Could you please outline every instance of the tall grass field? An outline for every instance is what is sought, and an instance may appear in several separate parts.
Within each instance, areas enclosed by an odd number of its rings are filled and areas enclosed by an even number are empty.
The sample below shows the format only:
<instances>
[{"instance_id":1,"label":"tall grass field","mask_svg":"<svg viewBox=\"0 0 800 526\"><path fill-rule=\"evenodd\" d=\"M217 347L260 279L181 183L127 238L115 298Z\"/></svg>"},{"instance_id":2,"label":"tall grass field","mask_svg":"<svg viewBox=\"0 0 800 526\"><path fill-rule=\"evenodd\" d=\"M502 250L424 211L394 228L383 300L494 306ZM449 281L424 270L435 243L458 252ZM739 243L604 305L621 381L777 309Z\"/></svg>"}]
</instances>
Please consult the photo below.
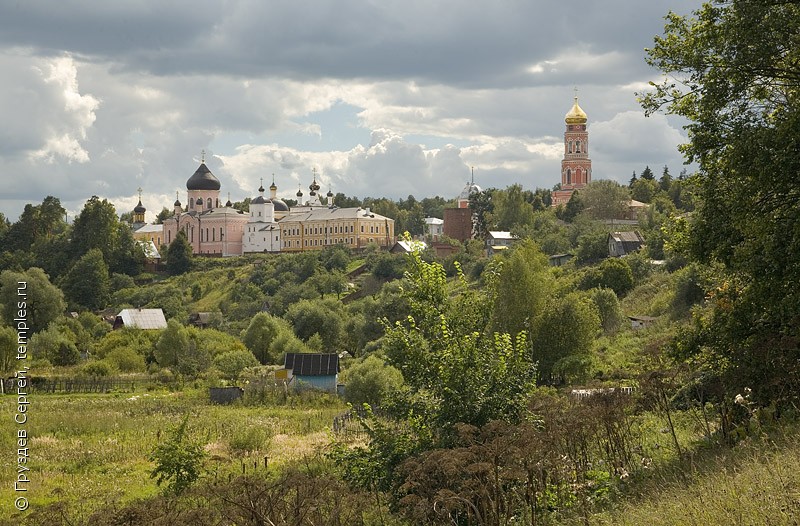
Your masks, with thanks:
<instances>
[{"instance_id":1,"label":"tall grass field","mask_svg":"<svg viewBox=\"0 0 800 526\"><path fill-rule=\"evenodd\" d=\"M319 397L310 402L296 396L288 405L271 406L211 405L206 389L180 392L121 393L88 395L32 395L27 422L30 477L27 494L31 510L56 502L65 503L74 514L75 509L84 517L110 501L119 504L155 495L160 491L150 474L154 467L149 457L155 446L170 436L171 432L188 413L188 431L190 439L204 445L207 454L205 477L226 478L259 470L276 469L288 461L315 454L318 447L328 443L332 419L347 408L335 398ZM0 413L7 416L0 421L0 443L4 468L0 477L0 518L9 519L21 516L14 507L17 457L17 426L12 417L15 411L16 396L0 397Z\"/></svg>"}]
</instances>

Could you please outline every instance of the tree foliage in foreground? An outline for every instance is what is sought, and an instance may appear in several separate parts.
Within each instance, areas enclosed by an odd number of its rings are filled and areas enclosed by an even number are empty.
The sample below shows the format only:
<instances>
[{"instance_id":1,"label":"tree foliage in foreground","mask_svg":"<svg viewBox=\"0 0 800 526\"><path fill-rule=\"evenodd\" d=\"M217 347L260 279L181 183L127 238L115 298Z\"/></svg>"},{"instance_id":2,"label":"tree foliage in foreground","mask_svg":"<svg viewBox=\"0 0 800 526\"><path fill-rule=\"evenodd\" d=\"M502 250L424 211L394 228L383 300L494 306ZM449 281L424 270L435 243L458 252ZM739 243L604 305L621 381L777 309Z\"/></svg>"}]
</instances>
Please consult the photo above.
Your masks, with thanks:
<instances>
[{"instance_id":1,"label":"tree foliage in foreground","mask_svg":"<svg viewBox=\"0 0 800 526\"><path fill-rule=\"evenodd\" d=\"M694 329L685 333L675 345L679 357L695 360L697 366L721 373L731 394L751 386L760 401L797 399L800 388L800 262L800 185L796 184L800 167L800 51L800 3L769 0L740 0L707 3L690 17L669 13L664 33L648 51L650 64L665 73L665 80L642 98L642 105L649 114L662 109L688 119L689 144L683 146L687 160L699 163L700 171L695 181L700 200L686 240L692 256L703 262L719 264L718 285L712 296L713 313L698 319Z\"/></svg>"},{"instance_id":2,"label":"tree foliage in foreground","mask_svg":"<svg viewBox=\"0 0 800 526\"><path fill-rule=\"evenodd\" d=\"M398 368L417 399L426 401L424 417L437 432L449 433L458 422L481 425L495 418L515 420L524 406L526 396L533 385L535 368L531 360L527 332L523 331L513 337L507 333L495 333L489 331L491 297L467 288L462 274L456 282L461 291L454 295L448 286L444 268L439 263L427 263L415 251L412 255L403 294L409 300L411 313L406 320L387 326L385 347L390 364Z\"/></svg>"}]
</instances>

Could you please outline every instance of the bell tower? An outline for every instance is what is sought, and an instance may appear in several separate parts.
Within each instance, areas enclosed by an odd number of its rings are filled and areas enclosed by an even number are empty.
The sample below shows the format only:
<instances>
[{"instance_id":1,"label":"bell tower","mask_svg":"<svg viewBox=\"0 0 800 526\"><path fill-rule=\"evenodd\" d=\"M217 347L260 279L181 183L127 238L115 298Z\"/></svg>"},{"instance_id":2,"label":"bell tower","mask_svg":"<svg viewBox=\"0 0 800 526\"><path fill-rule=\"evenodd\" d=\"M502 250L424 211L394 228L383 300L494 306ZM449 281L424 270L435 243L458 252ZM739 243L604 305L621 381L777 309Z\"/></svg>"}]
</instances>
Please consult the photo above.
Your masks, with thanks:
<instances>
[{"instance_id":1,"label":"bell tower","mask_svg":"<svg viewBox=\"0 0 800 526\"><path fill-rule=\"evenodd\" d=\"M583 188L591 181L592 173L591 160L589 156L589 140L587 128L587 115L578 105L577 89L573 106L565 117L566 128L564 135L564 156L561 163L561 190L553 192L553 205L564 204L569 201L573 191Z\"/></svg>"}]
</instances>

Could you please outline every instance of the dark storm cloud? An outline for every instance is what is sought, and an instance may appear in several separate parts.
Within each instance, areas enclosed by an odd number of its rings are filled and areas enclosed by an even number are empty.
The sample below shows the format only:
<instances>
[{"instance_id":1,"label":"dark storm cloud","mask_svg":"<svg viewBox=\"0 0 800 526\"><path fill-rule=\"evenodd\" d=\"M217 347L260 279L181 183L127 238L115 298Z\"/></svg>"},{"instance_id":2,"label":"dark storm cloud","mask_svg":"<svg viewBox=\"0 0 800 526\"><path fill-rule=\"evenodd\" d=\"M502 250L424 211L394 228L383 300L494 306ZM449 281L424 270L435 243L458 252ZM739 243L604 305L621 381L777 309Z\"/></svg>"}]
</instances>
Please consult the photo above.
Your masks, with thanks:
<instances>
[{"instance_id":1,"label":"dark storm cloud","mask_svg":"<svg viewBox=\"0 0 800 526\"><path fill-rule=\"evenodd\" d=\"M661 28L665 9L660 2L634 2L630 0L561 2L502 1L487 3L399 1L367 2L350 0L324 1L252 1L166 2L160 1L114 2L65 1L48 5L43 2L20 2L0 8L0 44L31 47L41 53L61 53L64 49L89 60L109 61L117 67L163 75L215 74L254 77L404 79L418 79L424 82L496 87L558 82L587 66L582 49L594 54L621 53L613 71L589 71L587 80L594 82L612 75L629 77L647 71L640 52ZM553 70L531 81L527 68L560 57L565 61ZM687 11L697 2L674 0L672 8Z\"/></svg>"}]
</instances>

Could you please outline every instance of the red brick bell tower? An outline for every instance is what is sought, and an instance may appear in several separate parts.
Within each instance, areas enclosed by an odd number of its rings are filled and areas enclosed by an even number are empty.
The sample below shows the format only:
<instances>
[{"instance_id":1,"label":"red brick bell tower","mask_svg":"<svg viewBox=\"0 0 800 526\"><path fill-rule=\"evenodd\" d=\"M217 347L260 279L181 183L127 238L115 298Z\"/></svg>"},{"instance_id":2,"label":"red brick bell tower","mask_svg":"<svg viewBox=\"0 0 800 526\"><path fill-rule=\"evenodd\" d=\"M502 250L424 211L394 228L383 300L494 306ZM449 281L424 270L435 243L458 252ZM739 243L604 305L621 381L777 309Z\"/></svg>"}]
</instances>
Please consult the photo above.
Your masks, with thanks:
<instances>
[{"instance_id":1,"label":"red brick bell tower","mask_svg":"<svg viewBox=\"0 0 800 526\"><path fill-rule=\"evenodd\" d=\"M564 156L561 163L561 189L552 193L552 205L567 204L573 192L586 186L591 180L591 161L588 154L589 148L587 125L587 115L578 104L578 98L576 93L573 106L565 117L566 129L564 135Z\"/></svg>"}]
</instances>

